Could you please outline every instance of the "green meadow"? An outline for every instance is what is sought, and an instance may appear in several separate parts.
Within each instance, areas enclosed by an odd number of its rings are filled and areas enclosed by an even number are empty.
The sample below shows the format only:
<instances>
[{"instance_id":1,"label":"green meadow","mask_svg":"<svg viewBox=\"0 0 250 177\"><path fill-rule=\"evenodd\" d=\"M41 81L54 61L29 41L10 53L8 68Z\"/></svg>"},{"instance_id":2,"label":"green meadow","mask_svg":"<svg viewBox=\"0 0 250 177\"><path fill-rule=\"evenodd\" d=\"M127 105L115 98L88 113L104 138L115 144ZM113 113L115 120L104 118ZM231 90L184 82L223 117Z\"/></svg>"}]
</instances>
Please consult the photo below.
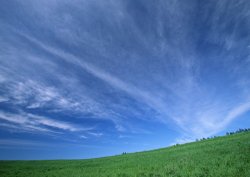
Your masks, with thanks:
<instances>
[{"instance_id":1,"label":"green meadow","mask_svg":"<svg viewBox=\"0 0 250 177\"><path fill-rule=\"evenodd\" d=\"M0 176L3 177L163 177L167 176L180 177L250 177L250 131L231 135L180 145L176 145L171 147L148 151L101 158L81 160L60 160L38 161L0 161Z\"/></svg>"}]
</instances>

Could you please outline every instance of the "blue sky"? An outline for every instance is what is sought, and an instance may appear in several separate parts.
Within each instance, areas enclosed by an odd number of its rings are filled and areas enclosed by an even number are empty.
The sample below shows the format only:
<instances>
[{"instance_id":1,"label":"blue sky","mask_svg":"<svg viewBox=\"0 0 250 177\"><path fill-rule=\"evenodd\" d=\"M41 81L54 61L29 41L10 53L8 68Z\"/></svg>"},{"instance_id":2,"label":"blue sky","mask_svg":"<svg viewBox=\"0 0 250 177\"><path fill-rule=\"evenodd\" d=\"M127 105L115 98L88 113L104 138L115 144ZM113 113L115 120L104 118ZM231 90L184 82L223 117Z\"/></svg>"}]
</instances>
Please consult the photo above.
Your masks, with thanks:
<instances>
[{"instance_id":1,"label":"blue sky","mask_svg":"<svg viewBox=\"0 0 250 177\"><path fill-rule=\"evenodd\" d=\"M250 23L250 1L246 0L231 1L223 0L200 1L196 0L181 1L181 0L158 1L126 0L27 0L23 1L3 0L0 6L0 159L65 159L97 157L152 149L192 141L198 138L224 134L228 131L250 127Z\"/></svg>"}]
</instances>

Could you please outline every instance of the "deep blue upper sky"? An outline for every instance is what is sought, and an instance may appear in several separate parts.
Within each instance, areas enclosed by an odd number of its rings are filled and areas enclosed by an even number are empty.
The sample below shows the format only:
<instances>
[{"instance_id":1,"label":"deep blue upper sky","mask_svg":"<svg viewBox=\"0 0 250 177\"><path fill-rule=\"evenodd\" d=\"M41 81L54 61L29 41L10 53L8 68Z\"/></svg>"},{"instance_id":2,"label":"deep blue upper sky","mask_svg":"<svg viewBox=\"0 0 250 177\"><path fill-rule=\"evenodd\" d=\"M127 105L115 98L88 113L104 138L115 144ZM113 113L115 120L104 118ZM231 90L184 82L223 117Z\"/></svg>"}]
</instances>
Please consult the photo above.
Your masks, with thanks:
<instances>
[{"instance_id":1,"label":"deep blue upper sky","mask_svg":"<svg viewBox=\"0 0 250 177\"><path fill-rule=\"evenodd\" d=\"M207 1L193 0L184 1L180 0L80 0L1 0L0 5L0 159L47 159L70 158L89 158L152 149L190 141L198 138L223 134L227 131L250 127L250 0L211 0Z\"/></svg>"}]
</instances>

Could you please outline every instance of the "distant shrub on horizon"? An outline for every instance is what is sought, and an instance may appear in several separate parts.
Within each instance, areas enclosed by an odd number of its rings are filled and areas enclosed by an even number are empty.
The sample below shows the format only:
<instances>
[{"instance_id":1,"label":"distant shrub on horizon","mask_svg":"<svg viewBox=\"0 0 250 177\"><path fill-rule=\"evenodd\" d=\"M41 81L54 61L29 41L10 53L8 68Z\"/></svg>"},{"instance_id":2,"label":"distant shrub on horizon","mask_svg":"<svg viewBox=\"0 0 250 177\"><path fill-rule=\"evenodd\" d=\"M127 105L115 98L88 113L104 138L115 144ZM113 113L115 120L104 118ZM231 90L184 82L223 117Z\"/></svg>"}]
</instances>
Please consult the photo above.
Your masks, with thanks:
<instances>
[{"instance_id":1,"label":"distant shrub on horizon","mask_svg":"<svg viewBox=\"0 0 250 177\"><path fill-rule=\"evenodd\" d=\"M239 133L246 132L250 131L250 128L240 129L242 128L239 129L234 132L226 132L226 136L227 136ZM214 136L205 138L197 139L196 138L196 142L199 141L201 141L211 139L217 138L219 136Z\"/></svg>"}]
</instances>

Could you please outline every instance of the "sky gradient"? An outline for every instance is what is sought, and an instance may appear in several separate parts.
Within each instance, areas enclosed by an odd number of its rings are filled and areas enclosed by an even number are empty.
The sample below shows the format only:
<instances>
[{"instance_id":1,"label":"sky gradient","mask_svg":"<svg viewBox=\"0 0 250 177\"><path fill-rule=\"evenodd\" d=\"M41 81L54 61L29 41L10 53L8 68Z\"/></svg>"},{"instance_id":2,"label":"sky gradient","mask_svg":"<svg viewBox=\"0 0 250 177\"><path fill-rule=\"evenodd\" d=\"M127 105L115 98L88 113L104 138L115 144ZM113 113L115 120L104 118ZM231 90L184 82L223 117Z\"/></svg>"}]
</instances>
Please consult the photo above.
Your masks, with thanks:
<instances>
[{"instance_id":1,"label":"sky gradient","mask_svg":"<svg viewBox=\"0 0 250 177\"><path fill-rule=\"evenodd\" d=\"M0 4L0 159L65 159L97 157L152 149L192 141L198 138L224 134L228 131L250 127L250 0L212 0L208 1L190 0L186 1L176 0L147 0L59 0L2 0Z\"/></svg>"}]
</instances>

